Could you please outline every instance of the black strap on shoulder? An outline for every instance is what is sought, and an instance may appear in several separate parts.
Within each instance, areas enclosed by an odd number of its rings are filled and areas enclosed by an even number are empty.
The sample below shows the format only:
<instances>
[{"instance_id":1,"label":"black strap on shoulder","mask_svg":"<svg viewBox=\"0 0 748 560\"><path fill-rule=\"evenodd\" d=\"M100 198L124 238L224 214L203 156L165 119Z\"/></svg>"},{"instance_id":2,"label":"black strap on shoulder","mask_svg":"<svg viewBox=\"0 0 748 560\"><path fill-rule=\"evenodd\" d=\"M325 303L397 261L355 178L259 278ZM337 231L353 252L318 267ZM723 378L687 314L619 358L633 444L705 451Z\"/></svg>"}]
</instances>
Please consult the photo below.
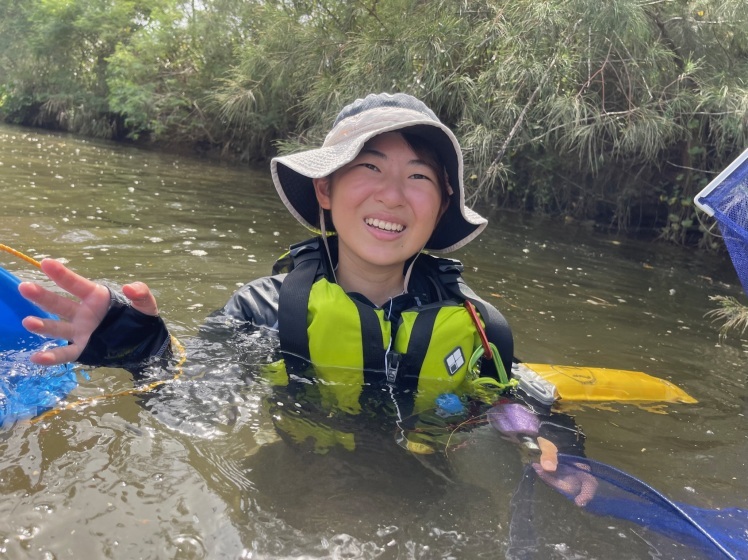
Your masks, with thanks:
<instances>
[{"instance_id":1,"label":"black strap on shoulder","mask_svg":"<svg viewBox=\"0 0 748 560\"><path fill-rule=\"evenodd\" d=\"M279 294L278 313L278 327L281 352L284 358L287 370L303 371L308 369L310 361L309 345L307 329L307 313L311 288L316 278L320 265L321 254L317 247L308 244L303 246L292 246L290 255L293 259L293 269L289 272L281 285Z\"/></svg>"},{"instance_id":2,"label":"black strap on shoulder","mask_svg":"<svg viewBox=\"0 0 748 560\"><path fill-rule=\"evenodd\" d=\"M382 377L382 370L386 368L385 361L385 351L382 345L382 332L380 322L373 308L352 297L352 300L356 306L359 316L361 331L363 355L363 362L364 382L368 385L373 385L381 381Z\"/></svg>"},{"instance_id":3,"label":"black strap on shoulder","mask_svg":"<svg viewBox=\"0 0 748 560\"><path fill-rule=\"evenodd\" d=\"M399 387L405 390L411 390L415 392L417 388L419 375L427 353L437 316L439 312L439 308L427 308L420 311L416 317L409 340L403 366L403 378Z\"/></svg>"}]
</instances>

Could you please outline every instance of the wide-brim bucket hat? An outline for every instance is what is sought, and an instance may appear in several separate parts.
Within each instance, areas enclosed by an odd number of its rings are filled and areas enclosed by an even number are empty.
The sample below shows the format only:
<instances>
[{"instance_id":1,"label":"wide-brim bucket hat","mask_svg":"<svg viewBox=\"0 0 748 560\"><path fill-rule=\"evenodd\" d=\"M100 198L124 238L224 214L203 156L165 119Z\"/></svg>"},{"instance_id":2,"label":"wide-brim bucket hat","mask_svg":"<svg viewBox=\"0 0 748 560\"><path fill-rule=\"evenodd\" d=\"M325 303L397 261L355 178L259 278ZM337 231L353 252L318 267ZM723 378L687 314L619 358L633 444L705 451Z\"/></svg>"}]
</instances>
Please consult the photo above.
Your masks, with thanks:
<instances>
[{"instance_id":1,"label":"wide-brim bucket hat","mask_svg":"<svg viewBox=\"0 0 748 560\"><path fill-rule=\"evenodd\" d=\"M407 94L382 94L369 95L346 106L339 114L321 147L273 158L271 162L272 178L279 195L291 214L304 226L314 231L319 231L314 224L318 221L319 209L312 179L326 177L355 159L367 141L380 134L393 131L403 131L423 137L436 151L445 168L451 190L448 207L424 248L431 251L448 252L462 247L478 235L487 226L487 220L465 205L462 152L455 136L423 102Z\"/></svg>"}]
</instances>

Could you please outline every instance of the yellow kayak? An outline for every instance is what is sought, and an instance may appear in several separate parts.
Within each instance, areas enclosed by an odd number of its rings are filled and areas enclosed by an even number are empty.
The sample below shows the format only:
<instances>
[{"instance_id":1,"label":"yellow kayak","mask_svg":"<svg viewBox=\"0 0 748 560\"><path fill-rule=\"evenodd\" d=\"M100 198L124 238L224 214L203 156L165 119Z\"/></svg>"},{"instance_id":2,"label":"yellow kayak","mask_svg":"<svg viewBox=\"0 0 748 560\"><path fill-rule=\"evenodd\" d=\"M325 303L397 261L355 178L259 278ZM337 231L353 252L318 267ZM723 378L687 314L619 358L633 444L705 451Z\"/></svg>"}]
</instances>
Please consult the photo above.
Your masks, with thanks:
<instances>
[{"instance_id":1,"label":"yellow kayak","mask_svg":"<svg viewBox=\"0 0 748 560\"><path fill-rule=\"evenodd\" d=\"M671 382L641 372L615 369L520 363L513 365L512 375L520 380L520 387L532 396L543 402L549 403L559 399L566 401L637 401L687 403L697 403L695 399Z\"/></svg>"}]
</instances>

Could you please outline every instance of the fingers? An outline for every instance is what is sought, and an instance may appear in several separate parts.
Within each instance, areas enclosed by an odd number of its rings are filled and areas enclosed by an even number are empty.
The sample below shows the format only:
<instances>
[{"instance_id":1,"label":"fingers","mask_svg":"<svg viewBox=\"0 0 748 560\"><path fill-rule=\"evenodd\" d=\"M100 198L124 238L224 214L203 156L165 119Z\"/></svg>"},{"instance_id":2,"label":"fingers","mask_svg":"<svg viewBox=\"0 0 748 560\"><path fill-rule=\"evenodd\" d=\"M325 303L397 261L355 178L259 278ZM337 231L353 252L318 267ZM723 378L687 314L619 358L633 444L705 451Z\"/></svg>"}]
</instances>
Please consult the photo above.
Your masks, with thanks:
<instances>
[{"instance_id":1,"label":"fingers","mask_svg":"<svg viewBox=\"0 0 748 560\"><path fill-rule=\"evenodd\" d=\"M23 296L45 311L60 318L56 319L30 316L25 318L22 322L25 328L34 334L68 341L68 345L41 351L31 355L31 362L43 365L55 365L77 360L90 339L91 335L100 324L110 307L111 295L108 288L78 275L59 262L51 259L44 259L41 264L45 274L59 287L78 299L76 300L46 289L40 285L28 282L21 283L18 289ZM158 314L156 300L148 287L141 282L136 282L123 287L123 293L130 299L133 308L145 314L154 316Z\"/></svg>"},{"instance_id":2,"label":"fingers","mask_svg":"<svg viewBox=\"0 0 748 560\"><path fill-rule=\"evenodd\" d=\"M70 323L53 319L45 319L33 316L29 316L22 320L22 325L29 331L33 333L44 337L69 341L74 339L75 335L74 326Z\"/></svg>"},{"instance_id":3,"label":"fingers","mask_svg":"<svg viewBox=\"0 0 748 560\"><path fill-rule=\"evenodd\" d=\"M558 450L555 444L554 444L549 440L539 436L536 441L541 452L540 463L544 471L549 472L555 472L558 465Z\"/></svg>"},{"instance_id":4,"label":"fingers","mask_svg":"<svg viewBox=\"0 0 748 560\"><path fill-rule=\"evenodd\" d=\"M18 288L19 292L22 296L35 304L42 309L50 313L58 316L69 321L74 316L78 306L78 303L70 299L50 291L37 284L29 282L22 282Z\"/></svg>"},{"instance_id":5,"label":"fingers","mask_svg":"<svg viewBox=\"0 0 748 560\"><path fill-rule=\"evenodd\" d=\"M574 500L575 504L581 507L583 507L589 503L594 497L596 493L598 485L596 478L588 474L583 474L582 477L581 488L579 493Z\"/></svg>"},{"instance_id":6,"label":"fingers","mask_svg":"<svg viewBox=\"0 0 748 560\"><path fill-rule=\"evenodd\" d=\"M570 498L572 497L576 498L578 496L581 486L581 482L572 475L566 475L562 476L545 470L538 464L532 464L532 466L539 478L549 485Z\"/></svg>"},{"instance_id":7,"label":"fingers","mask_svg":"<svg viewBox=\"0 0 748 560\"><path fill-rule=\"evenodd\" d=\"M584 507L595 497L598 483L595 477L584 470L579 463L574 467L565 467L562 473L556 472L549 472L545 470L538 464L531 464L534 470L540 479L566 496L574 502L578 507Z\"/></svg>"},{"instance_id":8,"label":"fingers","mask_svg":"<svg viewBox=\"0 0 748 560\"><path fill-rule=\"evenodd\" d=\"M30 357L31 362L39 365L48 366L58 365L76 361L82 352L82 347L75 344L71 344L34 353Z\"/></svg>"},{"instance_id":9,"label":"fingers","mask_svg":"<svg viewBox=\"0 0 748 560\"><path fill-rule=\"evenodd\" d=\"M75 337L74 327L71 323L50 319L43 319L38 317L30 316L22 320L23 326L31 332L41 336L63 340L72 341ZM30 357L30 361L40 365L49 366L72 362L78 359L88 339L87 337L83 340L78 340L77 342L33 353Z\"/></svg>"},{"instance_id":10,"label":"fingers","mask_svg":"<svg viewBox=\"0 0 748 560\"><path fill-rule=\"evenodd\" d=\"M86 299L89 295L97 289L100 285L77 274L63 265L62 263L53 259L45 259L40 262L42 270L54 283L67 292L82 300Z\"/></svg>"},{"instance_id":11,"label":"fingers","mask_svg":"<svg viewBox=\"0 0 748 560\"><path fill-rule=\"evenodd\" d=\"M79 299L85 306L87 312L100 321L109 306L109 290L102 285L91 281L71 271L60 262L50 259L44 259L41 264L43 270L51 280L61 288ZM22 295L46 311L72 322L81 310L81 306L78 302L46 289L34 283L25 282L20 284L19 291Z\"/></svg>"},{"instance_id":12,"label":"fingers","mask_svg":"<svg viewBox=\"0 0 748 560\"><path fill-rule=\"evenodd\" d=\"M134 282L134 283L123 286L122 290L124 294L131 302L133 308L147 315L155 316L159 314L155 298L147 285L141 282Z\"/></svg>"}]
</instances>

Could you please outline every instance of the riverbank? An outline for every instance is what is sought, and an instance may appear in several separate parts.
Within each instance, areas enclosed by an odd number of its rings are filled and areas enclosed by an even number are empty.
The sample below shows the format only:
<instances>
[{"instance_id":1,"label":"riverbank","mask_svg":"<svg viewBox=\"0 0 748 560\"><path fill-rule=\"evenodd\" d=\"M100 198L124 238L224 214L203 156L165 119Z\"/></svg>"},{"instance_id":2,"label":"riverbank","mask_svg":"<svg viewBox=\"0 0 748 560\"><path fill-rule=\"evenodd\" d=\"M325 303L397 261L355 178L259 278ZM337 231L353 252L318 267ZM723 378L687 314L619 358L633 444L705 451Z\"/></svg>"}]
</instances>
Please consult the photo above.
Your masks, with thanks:
<instances>
[{"instance_id":1,"label":"riverbank","mask_svg":"<svg viewBox=\"0 0 748 560\"><path fill-rule=\"evenodd\" d=\"M748 4L739 0L705 0L696 11L689 3L620 1L590 5L588 0L520 0L512 3L387 0L372 2L245 2L160 0L148 9L137 3L110 3L85 0L51 0L22 8L8 1L0 13L0 119L60 129L94 137L183 146L203 154L252 163L266 160L276 152L319 142L342 105L373 91L407 92L423 99L457 134L466 153L468 190L480 201L503 208L597 223L616 231L660 231L662 238L677 244L708 247L712 240L701 228L692 197L746 145L748 137L748 91L742 77L747 75Z\"/></svg>"}]
</instances>

